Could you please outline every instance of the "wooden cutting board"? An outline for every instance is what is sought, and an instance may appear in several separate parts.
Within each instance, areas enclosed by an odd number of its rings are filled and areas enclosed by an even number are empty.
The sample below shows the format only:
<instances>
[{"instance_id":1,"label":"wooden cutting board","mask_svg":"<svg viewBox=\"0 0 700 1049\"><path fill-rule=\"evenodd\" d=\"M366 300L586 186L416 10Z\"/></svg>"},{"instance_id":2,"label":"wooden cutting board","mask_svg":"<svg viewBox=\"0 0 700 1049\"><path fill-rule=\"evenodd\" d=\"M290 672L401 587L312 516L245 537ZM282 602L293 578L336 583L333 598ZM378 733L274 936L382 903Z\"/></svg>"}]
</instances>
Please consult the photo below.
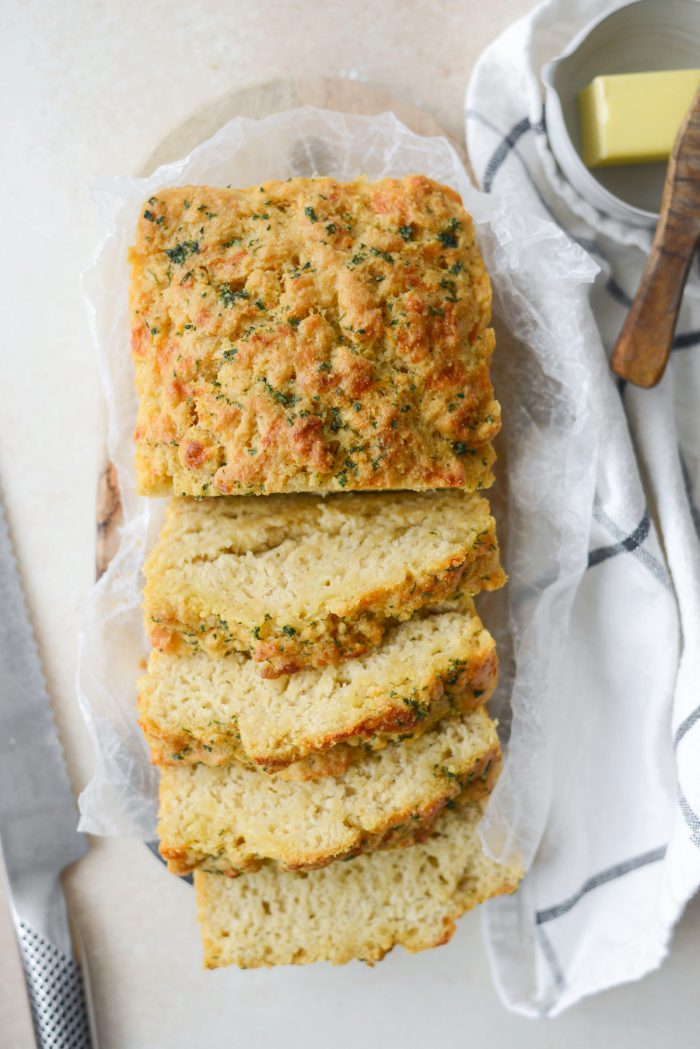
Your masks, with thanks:
<instances>
[{"instance_id":1,"label":"wooden cutting board","mask_svg":"<svg viewBox=\"0 0 700 1049\"><path fill-rule=\"evenodd\" d=\"M182 157L237 115L259 119L277 112L308 105L340 112L373 115L388 111L392 112L414 133L425 136L441 136L447 138L466 165L466 156L462 145L442 127L428 111L393 94L383 85L342 78L295 78L274 81L231 92L201 108L161 140L142 166L141 175L148 176L159 166ZM117 476L113 465L108 461L99 479L97 501L96 577L102 575L116 551L118 543L117 530L122 518Z\"/></svg>"}]
</instances>

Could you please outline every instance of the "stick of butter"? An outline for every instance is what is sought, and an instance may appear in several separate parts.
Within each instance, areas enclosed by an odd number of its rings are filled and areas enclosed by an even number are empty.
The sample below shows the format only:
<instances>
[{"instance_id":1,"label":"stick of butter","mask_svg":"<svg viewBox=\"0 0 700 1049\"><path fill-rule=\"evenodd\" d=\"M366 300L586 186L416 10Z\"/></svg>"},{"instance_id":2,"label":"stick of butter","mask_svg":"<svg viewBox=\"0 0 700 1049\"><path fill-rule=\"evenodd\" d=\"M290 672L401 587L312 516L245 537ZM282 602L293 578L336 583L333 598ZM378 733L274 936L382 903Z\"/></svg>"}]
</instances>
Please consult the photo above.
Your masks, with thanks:
<instances>
[{"instance_id":1,"label":"stick of butter","mask_svg":"<svg viewBox=\"0 0 700 1049\"><path fill-rule=\"evenodd\" d=\"M578 96L582 138L582 157L587 167L596 167L661 161L669 157L676 135L700 82L700 69L598 76Z\"/></svg>"}]
</instances>

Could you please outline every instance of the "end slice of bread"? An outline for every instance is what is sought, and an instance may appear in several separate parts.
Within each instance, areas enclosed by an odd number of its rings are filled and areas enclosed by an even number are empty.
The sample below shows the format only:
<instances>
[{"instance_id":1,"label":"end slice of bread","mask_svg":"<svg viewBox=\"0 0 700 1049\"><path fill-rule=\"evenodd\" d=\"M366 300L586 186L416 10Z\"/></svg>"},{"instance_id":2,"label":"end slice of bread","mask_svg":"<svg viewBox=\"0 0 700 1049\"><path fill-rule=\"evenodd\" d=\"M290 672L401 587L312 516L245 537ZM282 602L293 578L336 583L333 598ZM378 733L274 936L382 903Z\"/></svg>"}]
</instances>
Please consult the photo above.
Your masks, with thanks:
<instances>
[{"instance_id":1,"label":"end slice of bread","mask_svg":"<svg viewBox=\"0 0 700 1049\"><path fill-rule=\"evenodd\" d=\"M454 935L456 919L474 906L494 896L515 891L523 873L517 865L500 866L484 854L477 833L483 807L474 803L445 812L426 841L399 851L375 852L310 872L284 872L268 866L256 874L232 879L197 871L195 877L198 915L202 932L205 967L212 968L229 965L249 968L328 961L338 965L357 958L372 964L398 944L412 953L446 943Z\"/></svg>"}]
</instances>

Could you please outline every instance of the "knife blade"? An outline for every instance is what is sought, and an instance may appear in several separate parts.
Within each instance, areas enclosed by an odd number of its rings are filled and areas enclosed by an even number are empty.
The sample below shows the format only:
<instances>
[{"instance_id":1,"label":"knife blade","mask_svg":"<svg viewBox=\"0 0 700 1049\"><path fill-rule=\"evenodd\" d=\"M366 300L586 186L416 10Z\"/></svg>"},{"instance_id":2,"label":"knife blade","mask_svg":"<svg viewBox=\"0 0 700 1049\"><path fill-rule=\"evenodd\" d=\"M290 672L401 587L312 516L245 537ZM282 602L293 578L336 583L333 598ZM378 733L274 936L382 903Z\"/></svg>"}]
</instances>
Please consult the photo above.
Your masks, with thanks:
<instances>
[{"instance_id":1,"label":"knife blade","mask_svg":"<svg viewBox=\"0 0 700 1049\"><path fill-rule=\"evenodd\" d=\"M0 498L0 845L4 862L12 912L28 992L37 1046L49 1048L94 1049L95 1043L77 944L70 928L60 880L61 871L85 854L88 847L86 836L77 831L78 814L71 788L17 567L2 500Z\"/></svg>"}]
</instances>

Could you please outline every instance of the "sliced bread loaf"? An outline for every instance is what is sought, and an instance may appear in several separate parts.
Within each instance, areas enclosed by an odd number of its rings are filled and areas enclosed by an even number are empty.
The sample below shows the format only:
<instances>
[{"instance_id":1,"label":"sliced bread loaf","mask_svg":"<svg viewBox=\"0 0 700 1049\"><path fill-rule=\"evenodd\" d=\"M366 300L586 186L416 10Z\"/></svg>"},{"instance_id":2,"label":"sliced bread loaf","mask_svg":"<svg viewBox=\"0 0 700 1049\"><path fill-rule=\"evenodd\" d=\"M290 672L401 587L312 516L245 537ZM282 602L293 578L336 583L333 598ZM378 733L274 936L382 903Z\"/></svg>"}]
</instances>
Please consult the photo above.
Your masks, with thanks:
<instances>
[{"instance_id":1,"label":"sliced bread loaf","mask_svg":"<svg viewBox=\"0 0 700 1049\"><path fill-rule=\"evenodd\" d=\"M361 742L375 749L399 735L426 729L448 714L468 712L488 700L497 683L496 645L478 617L471 600L465 598L461 611L442 612L399 623L388 629L382 645L355 660L318 670L311 668L277 680L261 679L257 665L247 656L237 652L216 660L190 649L179 655L154 651L149 660L148 671L139 684L139 719L156 764L226 764L232 760L274 772L310 756L313 760L305 763L308 774L328 768L331 774L340 774L342 762L349 762Z\"/></svg>"},{"instance_id":2,"label":"sliced bread loaf","mask_svg":"<svg viewBox=\"0 0 700 1049\"><path fill-rule=\"evenodd\" d=\"M198 867L235 875L269 860L286 869L313 869L339 858L398 844L426 831L442 807L471 783L479 793L489 792L501 754L495 724L482 708L464 717L446 719L431 731L411 741L394 743L353 763L341 778L329 776L313 781L292 781L235 764L217 768L200 765L162 768L161 775L159 826L160 850L172 872L183 875Z\"/></svg>"},{"instance_id":3,"label":"sliced bread loaf","mask_svg":"<svg viewBox=\"0 0 700 1049\"><path fill-rule=\"evenodd\" d=\"M144 609L153 646L168 652L187 646L219 656L236 650L251 654L266 677L279 677L309 666L324 667L358 656L379 644L391 623L408 619L420 609L431 609L454 597L504 585L505 577L500 564L494 522L484 497L456 492L419 493L398 492L321 497L304 495L172 500L160 539L145 563Z\"/></svg>"},{"instance_id":4,"label":"sliced bread loaf","mask_svg":"<svg viewBox=\"0 0 700 1049\"><path fill-rule=\"evenodd\" d=\"M212 968L234 964L244 968L307 963L324 960L339 964L358 958L370 963L380 959L397 944L413 952L447 943L455 931L455 920L469 909L491 897L515 891L523 872L516 866L500 866L484 854L477 835L482 806L474 803L445 812L426 841L398 851L376 852L310 872L285 872L267 866L256 874L231 879L197 871L195 877L198 915L202 932L205 967Z\"/></svg>"}]
</instances>

